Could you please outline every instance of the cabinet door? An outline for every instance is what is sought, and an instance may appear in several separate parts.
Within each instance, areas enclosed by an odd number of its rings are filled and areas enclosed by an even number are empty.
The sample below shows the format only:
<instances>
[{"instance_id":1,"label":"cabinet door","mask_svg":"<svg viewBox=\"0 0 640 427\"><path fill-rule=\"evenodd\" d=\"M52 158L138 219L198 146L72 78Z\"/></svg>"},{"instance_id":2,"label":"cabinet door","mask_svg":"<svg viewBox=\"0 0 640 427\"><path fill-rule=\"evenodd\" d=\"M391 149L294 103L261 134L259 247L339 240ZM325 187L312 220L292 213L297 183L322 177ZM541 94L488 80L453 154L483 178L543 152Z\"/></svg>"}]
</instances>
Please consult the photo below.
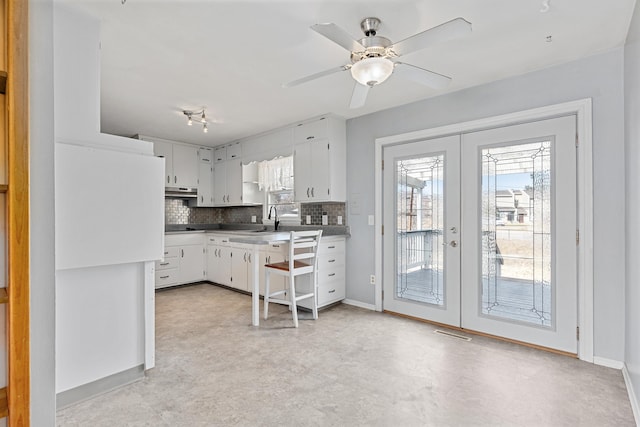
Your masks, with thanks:
<instances>
[{"instance_id":1,"label":"cabinet door","mask_svg":"<svg viewBox=\"0 0 640 427\"><path fill-rule=\"evenodd\" d=\"M204 256L203 245L188 245L180 247L180 253L179 282L184 283L194 282L204 280Z\"/></svg>"},{"instance_id":2,"label":"cabinet door","mask_svg":"<svg viewBox=\"0 0 640 427\"><path fill-rule=\"evenodd\" d=\"M207 245L206 264L206 279L212 282L218 283L217 276L219 268L219 259L218 254L219 246L215 245Z\"/></svg>"},{"instance_id":3,"label":"cabinet door","mask_svg":"<svg viewBox=\"0 0 640 427\"><path fill-rule=\"evenodd\" d=\"M165 159L165 187L173 183L173 144L164 142L153 141L154 147L154 155L157 157L161 157Z\"/></svg>"},{"instance_id":4,"label":"cabinet door","mask_svg":"<svg viewBox=\"0 0 640 427\"><path fill-rule=\"evenodd\" d=\"M231 281L230 286L242 290L247 290L247 273L248 251L243 248L234 248L230 248L231 254Z\"/></svg>"},{"instance_id":5,"label":"cabinet door","mask_svg":"<svg viewBox=\"0 0 640 427\"><path fill-rule=\"evenodd\" d=\"M286 261L287 248L283 245L274 244L276 245L269 245L268 253L266 255L266 263L274 263ZM277 274L270 274L270 292L272 293L285 288L286 281L288 281L287 277ZM260 286L262 294L264 295L264 267L261 273L262 280Z\"/></svg>"},{"instance_id":6,"label":"cabinet door","mask_svg":"<svg viewBox=\"0 0 640 427\"><path fill-rule=\"evenodd\" d=\"M216 271L214 275L215 279L214 282L227 286L231 286L231 252L229 247L225 246L218 246Z\"/></svg>"},{"instance_id":7,"label":"cabinet door","mask_svg":"<svg viewBox=\"0 0 640 427\"><path fill-rule=\"evenodd\" d=\"M303 143L295 146L294 153L294 196L296 201L303 202L311 201L311 169L312 165L311 156L311 143Z\"/></svg>"},{"instance_id":8,"label":"cabinet door","mask_svg":"<svg viewBox=\"0 0 640 427\"><path fill-rule=\"evenodd\" d=\"M226 152L226 156L227 160L238 160L241 158L242 152L242 147L240 142L236 142L227 146Z\"/></svg>"},{"instance_id":9,"label":"cabinet door","mask_svg":"<svg viewBox=\"0 0 640 427\"><path fill-rule=\"evenodd\" d=\"M209 164L213 163L213 149L211 148L202 147L198 149L198 160L201 162L209 163Z\"/></svg>"},{"instance_id":10,"label":"cabinet door","mask_svg":"<svg viewBox=\"0 0 640 427\"><path fill-rule=\"evenodd\" d=\"M213 156L214 163L225 162L227 157L227 152L226 154L227 149L225 145L224 147L218 147L214 149Z\"/></svg>"},{"instance_id":11,"label":"cabinet door","mask_svg":"<svg viewBox=\"0 0 640 427\"><path fill-rule=\"evenodd\" d=\"M241 205L243 201L242 196L243 185L242 178L242 162L239 160L234 160L226 162L227 170L226 174L227 178L226 186L227 192L227 204L234 205Z\"/></svg>"},{"instance_id":12,"label":"cabinet door","mask_svg":"<svg viewBox=\"0 0 640 427\"><path fill-rule=\"evenodd\" d=\"M204 206L209 206L213 205L213 168L211 163L201 162L199 164L198 179L197 202L197 206L201 207Z\"/></svg>"},{"instance_id":13,"label":"cabinet door","mask_svg":"<svg viewBox=\"0 0 640 427\"><path fill-rule=\"evenodd\" d=\"M330 168L329 161L329 144L328 140L323 140L319 141L311 142L311 159L313 159L311 167L311 199L316 201L325 200L329 200L330 196L330 179L329 174Z\"/></svg>"},{"instance_id":14,"label":"cabinet door","mask_svg":"<svg viewBox=\"0 0 640 427\"><path fill-rule=\"evenodd\" d=\"M193 146L180 145L176 144L173 148L173 165L174 177L172 185L180 187L195 188L197 187L198 175L198 151L197 147Z\"/></svg>"},{"instance_id":15,"label":"cabinet door","mask_svg":"<svg viewBox=\"0 0 640 427\"><path fill-rule=\"evenodd\" d=\"M218 206L223 205L227 203L226 182L227 182L226 169L226 162L214 163L213 178L213 193L214 205Z\"/></svg>"},{"instance_id":16,"label":"cabinet door","mask_svg":"<svg viewBox=\"0 0 640 427\"><path fill-rule=\"evenodd\" d=\"M294 128L294 142L297 143L306 142L320 139L324 139L328 137L328 120L322 119L302 124L301 124Z\"/></svg>"}]
</instances>

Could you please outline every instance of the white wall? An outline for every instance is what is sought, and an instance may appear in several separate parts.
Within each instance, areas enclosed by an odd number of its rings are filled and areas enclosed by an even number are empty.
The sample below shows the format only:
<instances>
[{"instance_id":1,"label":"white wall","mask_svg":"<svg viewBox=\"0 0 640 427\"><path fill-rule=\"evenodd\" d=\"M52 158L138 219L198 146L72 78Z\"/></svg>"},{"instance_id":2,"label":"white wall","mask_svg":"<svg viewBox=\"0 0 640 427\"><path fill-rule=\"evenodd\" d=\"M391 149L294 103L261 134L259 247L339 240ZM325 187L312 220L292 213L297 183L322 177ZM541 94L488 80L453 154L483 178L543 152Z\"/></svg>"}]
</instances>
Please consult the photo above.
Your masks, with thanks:
<instances>
[{"instance_id":1,"label":"white wall","mask_svg":"<svg viewBox=\"0 0 640 427\"><path fill-rule=\"evenodd\" d=\"M54 163L53 38L53 0L29 0L29 33L30 139L30 282L31 290L30 309L31 391L31 426L55 426L56 405L55 394L55 282L54 259Z\"/></svg>"},{"instance_id":2,"label":"white wall","mask_svg":"<svg viewBox=\"0 0 640 427\"><path fill-rule=\"evenodd\" d=\"M626 221L625 228L627 236L626 243L626 280L625 299L626 303L625 316L625 361L632 387L636 396L640 396L640 348L640 223L639 219L640 211L640 6L636 5L625 48L625 67L624 72L625 94L625 139L626 171ZM635 401L635 407L640 406L640 401Z\"/></svg>"},{"instance_id":3,"label":"white wall","mask_svg":"<svg viewBox=\"0 0 640 427\"><path fill-rule=\"evenodd\" d=\"M613 51L551 68L503 80L349 120L347 124L348 194L349 205L348 214L352 237L347 240L347 298L367 304L374 304L374 287L369 284L369 274L374 273L374 228L367 225L367 215L374 213L374 140L380 137L457 123L586 98L593 98L594 218L594 356L622 361L624 356L624 340L622 332L624 325L624 283L625 231L618 225L624 222L624 204L625 198L623 112L623 49ZM359 214L354 213L354 200L358 203ZM375 88L370 96L375 96Z\"/></svg>"},{"instance_id":4,"label":"white wall","mask_svg":"<svg viewBox=\"0 0 640 427\"><path fill-rule=\"evenodd\" d=\"M157 218L148 221L157 228L156 251L142 254L136 259L112 257L109 265L101 267L99 263L65 263L56 271L55 292L56 381L55 391L59 393L94 383L91 387L81 389L82 393L101 392L99 380L142 366L145 362L145 306L143 296L145 283L144 262L162 256L164 160L153 157L152 144L148 142L99 134L100 67L99 58L100 26L98 21L70 8L61 2L54 2L53 14L54 66L54 115L56 166L65 172L75 171L76 177L68 182L56 181L55 186L55 211L58 218L69 218L80 213L84 221L75 223L81 228L55 226L55 240L68 242L69 233L82 233L83 239L94 239L92 247L99 247L101 242L115 250L111 238L118 233L109 233L122 227L121 222L130 219L129 227L135 227L142 219L134 219L129 215L105 218L97 215L98 203L78 203L72 198L64 199L61 195L68 194L69 188L61 185L81 186L94 190L117 206L139 212L143 203L147 208L156 206ZM115 174L112 185L123 187L115 177L131 176L132 164L158 163L152 168L139 168L140 172L157 183L157 187L144 192L144 197L132 195L130 189L137 186L107 193L96 184L104 182L104 178L81 171L90 163L76 164L77 168L71 168L63 162L65 158L92 159L91 167ZM117 153L119 157L126 156L129 160L129 173L123 175L107 161L112 155L96 156L97 148L132 152L136 154ZM73 146L66 143L88 146L92 156L66 157L60 155ZM130 378L115 377L117 381L130 381ZM65 255L74 254L74 250L66 250ZM56 244L60 257L63 251ZM92 226L99 227L92 233ZM74 242L79 246L86 242Z\"/></svg>"}]
</instances>

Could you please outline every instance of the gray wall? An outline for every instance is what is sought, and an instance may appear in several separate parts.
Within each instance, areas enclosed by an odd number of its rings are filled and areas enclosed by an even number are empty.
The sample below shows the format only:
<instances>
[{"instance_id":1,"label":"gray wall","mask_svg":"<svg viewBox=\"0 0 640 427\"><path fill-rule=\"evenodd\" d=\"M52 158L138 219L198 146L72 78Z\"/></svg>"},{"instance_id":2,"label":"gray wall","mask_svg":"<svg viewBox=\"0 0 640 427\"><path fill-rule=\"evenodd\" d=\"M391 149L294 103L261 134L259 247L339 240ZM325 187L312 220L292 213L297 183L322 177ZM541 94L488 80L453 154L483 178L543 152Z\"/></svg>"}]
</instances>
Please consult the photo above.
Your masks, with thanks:
<instances>
[{"instance_id":1,"label":"gray wall","mask_svg":"<svg viewBox=\"0 0 640 427\"><path fill-rule=\"evenodd\" d=\"M31 426L54 426L56 405L55 398L55 317L54 308L55 294L54 249L54 168L53 77L53 7L52 0L29 0L30 82L30 167L31 191L30 195L31 219L31 263L30 267L31 279L31 422Z\"/></svg>"},{"instance_id":2,"label":"gray wall","mask_svg":"<svg viewBox=\"0 0 640 427\"><path fill-rule=\"evenodd\" d=\"M629 32L625 49L625 67L624 71L625 93L625 121L626 185L626 224L625 228L627 233L626 248L626 286L625 293L626 305L625 316L626 320L625 329L625 361L635 395L640 397L640 350L640 287L640 223L638 219L640 210L640 181L639 177L640 165L640 8L637 3ZM640 406L640 401L634 403Z\"/></svg>"},{"instance_id":3,"label":"gray wall","mask_svg":"<svg viewBox=\"0 0 640 427\"><path fill-rule=\"evenodd\" d=\"M622 331L624 327L624 279L625 235L623 227L617 226L624 223L625 184L624 167L624 154L623 49L617 50L531 73L503 80L353 119L347 121L348 199L352 204L356 199L361 214L353 214L353 204L349 205L348 216L352 236L347 242L347 298L369 304L374 304L374 288L369 283L369 275L374 272L374 228L367 225L367 214L374 213L374 138L462 122L586 98L593 98L594 263L594 355L622 362L624 355L624 341Z\"/></svg>"}]
</instances>

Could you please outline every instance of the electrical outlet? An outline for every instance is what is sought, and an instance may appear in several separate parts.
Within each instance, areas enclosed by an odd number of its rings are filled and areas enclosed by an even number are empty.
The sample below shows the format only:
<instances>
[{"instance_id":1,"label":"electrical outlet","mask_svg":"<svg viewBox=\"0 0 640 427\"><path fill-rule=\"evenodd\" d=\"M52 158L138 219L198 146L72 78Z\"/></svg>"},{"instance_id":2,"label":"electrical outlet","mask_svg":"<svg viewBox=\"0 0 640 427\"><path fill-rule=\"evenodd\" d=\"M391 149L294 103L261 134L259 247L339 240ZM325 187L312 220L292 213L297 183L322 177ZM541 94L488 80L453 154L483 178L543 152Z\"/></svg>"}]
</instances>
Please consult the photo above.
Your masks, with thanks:
<instances>
[{"instance_id":1,"label":"electrical outlet","mask_svg":"<svg viewBox=\"0 0 640 427\"><path fill-rule=\"evenodd\" d=\"M309 225L311 224L311 215L306 215L306 224Z\"/></svg>"},{"instance_id":2,"label":"electrical outlet","mask_svg":"<svg viewBox=\"0 0 640 427\"><path fill-rule=\"evenodd\" d=\"M343 223L343 217L340 215L338 215L337 218L337 225L342 225Z\"/></svg>"},{"instance_id":3,"label":"electrical outlet","mask_svg":"<svg viewBox=\"0 0 640 427\"><path fill-rule=\"evenodd\" d=\"M251 221L252 223L256 223L257 221L257 216L253 215L252 217L251 215Z\"/></svg>"},{"instance_id":4,"label":"electrical outlet","mask_svg":"<svg viewBox=\"0 0 640 427\"><path fill-rule=\"evenodd\" d=\"M325 214L326 215L322 215L322 225L328 225L328 216Z\"/></svg>"},{"instance_id":5,"label":"electrical outlet","mask_svg":"<svg viewBox=\"0 0 640 427\"><path fill-rule=\"evenodd\" d=\"M370 283L371 285L375 285L376 281L375 275L370 275Z\"/></svg>"}]
</instances>

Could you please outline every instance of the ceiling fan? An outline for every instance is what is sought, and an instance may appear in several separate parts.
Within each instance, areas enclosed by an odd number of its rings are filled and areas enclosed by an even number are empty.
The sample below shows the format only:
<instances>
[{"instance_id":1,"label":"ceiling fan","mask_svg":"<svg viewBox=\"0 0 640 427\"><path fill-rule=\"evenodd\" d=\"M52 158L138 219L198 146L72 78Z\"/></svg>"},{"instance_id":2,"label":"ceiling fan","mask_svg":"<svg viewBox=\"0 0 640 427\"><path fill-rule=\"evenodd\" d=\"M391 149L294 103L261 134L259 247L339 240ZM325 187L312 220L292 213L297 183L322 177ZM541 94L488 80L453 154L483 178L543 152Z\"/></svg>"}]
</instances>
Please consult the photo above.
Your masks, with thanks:
<instances>
[{"instance_id":1,"label":"ceiling fan","mask_svg":"<svg viewBox=\"0 0 640 427\"><path fill-rule=\"evenodd\" d=\"M283 87L292 87L325 76L341 71L350 70L352 77L356 80L349 108L358 108L364 105L369 91L372 87L385 81L394 71L406 78L436 89L445 88L452 78L415 66L397 61L396 58L431 45L459 37L471 32L471 23L462 18L457 18L416 34L399 42L393 43L388 39L377 35L377 31L381 22L379 18L371 17L362 20L360 26L366 37L356 41L344 30L333 23L314 24L311 29L333 41L350 52L351 63L310 75L284 84Z\"/></svg>"}]
</instances>

